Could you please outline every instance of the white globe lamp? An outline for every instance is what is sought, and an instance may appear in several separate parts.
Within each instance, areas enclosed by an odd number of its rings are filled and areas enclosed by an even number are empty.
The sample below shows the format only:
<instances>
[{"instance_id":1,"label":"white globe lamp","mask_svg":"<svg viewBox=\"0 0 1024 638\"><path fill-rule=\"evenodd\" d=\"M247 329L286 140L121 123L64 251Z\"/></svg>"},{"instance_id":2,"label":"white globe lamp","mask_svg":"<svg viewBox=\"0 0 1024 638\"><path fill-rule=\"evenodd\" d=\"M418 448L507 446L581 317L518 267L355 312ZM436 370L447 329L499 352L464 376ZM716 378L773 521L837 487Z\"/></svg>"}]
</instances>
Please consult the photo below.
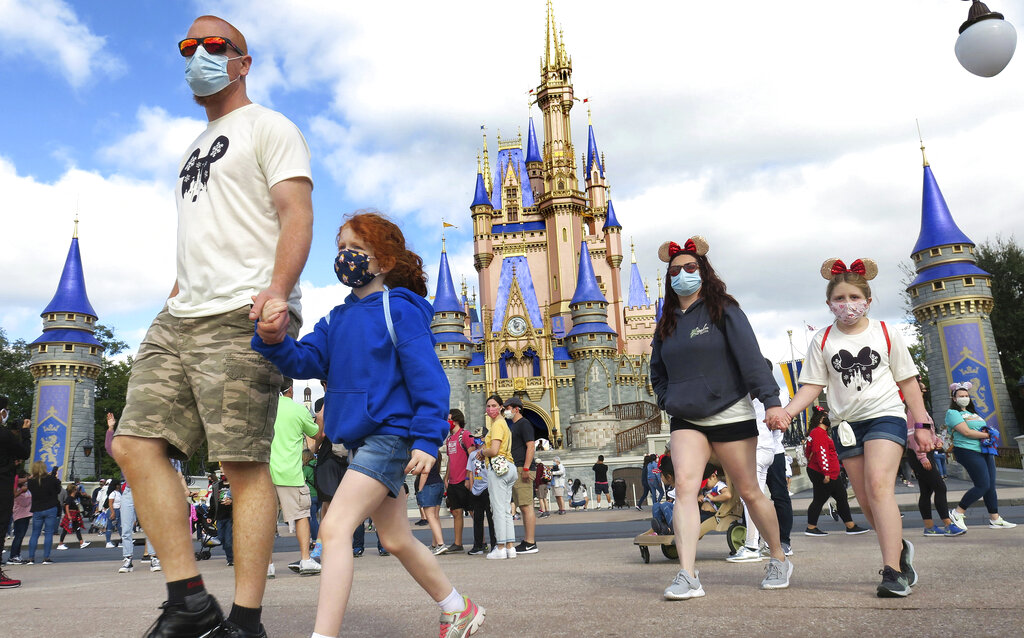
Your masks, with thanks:
<instances>
[{"instance_id":1,"label":"white globe lamp","mask_svg":"<svg viewBox=\"0 0 1024 638\"><path fill-rule=\"evenodd\" d=\"M976 75L984 77L992 77L998 74L1007 66L1015 50L1017 36L1014 27L999 13L990 11L986 5L978 0L973 0L968 19L960 27L960 33L955 46L955 53L958 60L965 69Z\"/></svg>"}]
</instances>

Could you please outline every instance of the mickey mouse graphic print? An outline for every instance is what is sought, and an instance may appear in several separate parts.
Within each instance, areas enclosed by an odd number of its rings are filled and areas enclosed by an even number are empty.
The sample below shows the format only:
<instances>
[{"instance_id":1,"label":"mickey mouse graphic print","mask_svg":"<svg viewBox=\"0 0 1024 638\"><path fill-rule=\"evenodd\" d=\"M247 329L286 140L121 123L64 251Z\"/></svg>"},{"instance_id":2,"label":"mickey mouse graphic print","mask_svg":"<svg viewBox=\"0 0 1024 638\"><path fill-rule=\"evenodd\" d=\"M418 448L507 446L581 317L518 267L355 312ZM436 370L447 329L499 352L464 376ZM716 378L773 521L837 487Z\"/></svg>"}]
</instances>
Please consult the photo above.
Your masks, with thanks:
<instances>
[{"instance_id":1,"label":"mickey mouse graphic print","mask_svg":"<svg viewBox=\"0 0 1024 638\"><path fill-rule=\"evenodd\" d=\"M178 214L176 266L179 294L168 300L168 310L175 317L200 317L217 315L248 306L252 297L270 285L281 226L269 190L277 183L293 177L311 179L309 149L299 129L280 113L255 104L249 104L209 123L205 131L187 147L179 167L175 196ZM299 314L300 291L297 283L289 297L289 307Z\"/></svg>"},{"instance_id":2,"label":"mickey mouse graphic print","mask_svg":"<svg viewBox=\"0 0 1024 638\"><path fill-rule=\"evenodd\" d=\"M811 342L798 383L825 386L828 404L835 422L842 420L853 422L886 416L905 417L905 412L896 383L915 376L918 372L900 332L892 326L888 327L889 343L879 321L869 319L868 328L857 334L844 334L837 323L832 326L825 339L826 330L819 331Z\"/></svg>"}]
</instances>

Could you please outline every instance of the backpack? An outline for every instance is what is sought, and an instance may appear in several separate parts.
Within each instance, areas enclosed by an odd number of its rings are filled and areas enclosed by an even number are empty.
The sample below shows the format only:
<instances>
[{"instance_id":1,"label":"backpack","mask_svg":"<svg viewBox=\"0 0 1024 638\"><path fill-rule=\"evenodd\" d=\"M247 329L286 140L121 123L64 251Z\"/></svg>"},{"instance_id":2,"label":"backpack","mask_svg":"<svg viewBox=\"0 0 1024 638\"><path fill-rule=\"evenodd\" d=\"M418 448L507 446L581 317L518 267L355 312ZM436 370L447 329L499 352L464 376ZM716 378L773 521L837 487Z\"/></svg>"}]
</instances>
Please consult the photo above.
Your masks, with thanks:
<instances>
[{"instance_id":1,"label":"backpack","mask_svg":"<svg viewBox=\"0 0 1024 638\"><path fill-rule=\"evenodd\" d=\"M541 473L541 481L544 483L550 483L552 479L552 474L550 468L546 465L541 466L543 469Z\"/></svg>"}]
</instances>

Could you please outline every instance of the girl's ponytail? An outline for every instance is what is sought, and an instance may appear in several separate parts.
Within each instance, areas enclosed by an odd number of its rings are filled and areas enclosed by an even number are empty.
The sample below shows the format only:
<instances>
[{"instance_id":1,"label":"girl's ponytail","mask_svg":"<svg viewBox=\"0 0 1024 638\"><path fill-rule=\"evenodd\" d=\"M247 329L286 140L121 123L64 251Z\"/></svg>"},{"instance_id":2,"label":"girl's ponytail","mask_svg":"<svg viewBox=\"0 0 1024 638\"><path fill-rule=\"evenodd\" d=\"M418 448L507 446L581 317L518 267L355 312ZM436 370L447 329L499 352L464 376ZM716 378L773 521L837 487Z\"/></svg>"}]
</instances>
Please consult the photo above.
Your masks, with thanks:
<instances>
[{"instance_id":1,"label":"girl's ponytail","mask_svg":"<svg viewBox=\"0 0 1024 638\"><path fill-rule=\"evenodd\" d=\"M385 283L390 287L404 287L423 297L427 297L427 288L426 284L427 276L423 269L422 259L416 254L408 250L404 250L399 255L395 256L395 263L385 277Z\"/></svg>"}]
</instances>

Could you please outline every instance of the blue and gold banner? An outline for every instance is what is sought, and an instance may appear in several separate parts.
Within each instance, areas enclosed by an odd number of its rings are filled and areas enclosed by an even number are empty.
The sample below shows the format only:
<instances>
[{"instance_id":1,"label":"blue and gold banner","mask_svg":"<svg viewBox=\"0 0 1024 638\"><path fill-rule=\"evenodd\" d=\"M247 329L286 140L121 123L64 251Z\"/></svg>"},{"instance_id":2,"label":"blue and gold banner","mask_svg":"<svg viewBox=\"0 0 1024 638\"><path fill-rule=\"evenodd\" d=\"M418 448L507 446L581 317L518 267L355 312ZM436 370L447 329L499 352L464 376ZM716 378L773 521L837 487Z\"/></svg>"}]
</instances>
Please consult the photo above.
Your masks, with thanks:
<instances>
[{"instance_id":1,"label":"blue and gold banner","mask_svg":"<svg viewBox=\"0 0 1024 638\"><path fill-rule=\"evenodd\" d=\"M63 467L67 459L71 426L73 387L73 382L43 383L39 390L36 417L39 424L36 430L33 445L33 461L43 461L49 471L58 466Z\"/></svg>"},{"instance_id":2,"label":"blue and gold banner","mask_svg":"<svg viewBox=\"0 0 1024 638\"><path fill-rule=\"evenodd\" d=\"M971 382L972 386L970 393L977 414L993 425L1000 426L999 420L998 407L992 386L984 338L980 321L976 320L968 322L948 324L940 326L940 334L942 342L942 350L949 376L949 383Z\"/></svg>"},{"instance_id":3,"label":"blue and gold banner","mask_svg":"<svg viewBox=\"0 0 1024 638\"><path fill-rule=\"evenodd\" d=\"M789 361L782 362L778 364L780 368L789 393L790 398L793 398L799 388L798 378L802 369L803 359L799 360Z\"/></svg>"}]
</instances>

